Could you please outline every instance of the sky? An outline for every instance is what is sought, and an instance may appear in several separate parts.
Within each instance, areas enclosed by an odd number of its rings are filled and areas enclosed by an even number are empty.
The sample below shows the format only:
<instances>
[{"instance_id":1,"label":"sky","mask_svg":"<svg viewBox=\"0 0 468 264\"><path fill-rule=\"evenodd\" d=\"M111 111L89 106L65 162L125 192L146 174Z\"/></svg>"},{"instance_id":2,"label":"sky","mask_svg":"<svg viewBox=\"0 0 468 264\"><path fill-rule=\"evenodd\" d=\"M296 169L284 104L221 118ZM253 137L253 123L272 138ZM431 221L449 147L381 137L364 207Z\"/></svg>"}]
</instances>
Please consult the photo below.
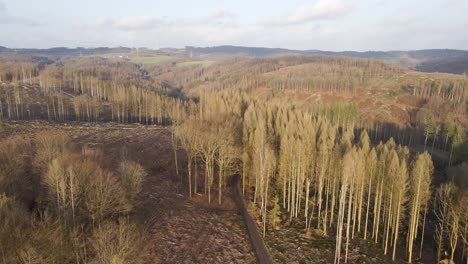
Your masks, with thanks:
<instances>
[{"instance_id":1,"label":"sky","mask_svg":"<svg viewBox=\"0 0 468 264\"><path fill-rule=\"evenodd\" d=\"M0 46L15 48L86 47L120 46L153 48L195 46L201 47L223 45L229 45L299 49L314 49L338 51L349 50L363 51L372 50L409 50L439 48L462 49L468 50L468 0L280 0L234 0L230 1L210 0L129 0L0 0Z\"/></svg>"}]
</instances>

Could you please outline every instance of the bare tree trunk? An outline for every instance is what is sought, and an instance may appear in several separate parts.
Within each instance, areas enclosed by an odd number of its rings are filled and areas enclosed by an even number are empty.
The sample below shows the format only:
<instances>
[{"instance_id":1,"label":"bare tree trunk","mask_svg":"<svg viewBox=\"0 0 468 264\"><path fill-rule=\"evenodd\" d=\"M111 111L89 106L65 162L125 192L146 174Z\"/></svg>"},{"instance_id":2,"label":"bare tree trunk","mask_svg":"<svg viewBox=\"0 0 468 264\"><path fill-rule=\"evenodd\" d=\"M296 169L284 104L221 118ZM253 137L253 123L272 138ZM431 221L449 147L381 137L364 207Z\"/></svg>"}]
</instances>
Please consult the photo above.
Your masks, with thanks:
<instances>
[{"instance_id":1,"label":"bare tree trunk","mask_svg":"<svg viewBox=\"0 0 468 264\"><path fill-rule=\"evenodd\" d=\"M194 182L194 193L197 194L198 192L198 170L197 159L195 156L194 165L195 169Z\"/></svg>"},{"instance_id":2,"label":"bare tree trunk","mask_svg":"<svg viewBox=\"0 0 468 264\"><path fill-rule=\"evenodd\" d=\"M368 190L367 201L366 218L365 222L364 239L365 240L367 239L368 221L369 215L370 199L372 183L372 174L370 177Z\"/></svg>"},{"instance_id":3,"label":"bare tree trunk","mask_svg":"<svg viewBox=\"0 0 468 264\"><path fill-rule=\"evenodd\" d=\"M305 228L307 231L308 221L308 208L310 185L310 181L308 178L306 181L306 193L305 210L305 214L304 212L305 218Z\"/></svg>"},{"instance_id":4,"label":"bare tree trunk","mask_svg":"<svg viewBox=\"0 0 468 264\"><path fill-rule=\"evenodd\" d=\"M345 263L347 263L349 246L350 234L350 227L351 217L352 201L354 189L353 182L350 187L348 205L347 219L346 238L346 246L345 259ZM355 176L354 173L353 176Z\"/></svg>"},{"instance_id":5,"label":"bare tree trunk","mask_svg":"<svg viewBox=\"0 0 468 264\"><path fill-rule=\"evenodd\" d=\"M188 173L188 185L189 193L189 197L192 197L192 157L187 157L188 161L187 167Z\"/></svg>"},{"instance_id":6,"label":"bare tree trunk","mask_svg":"<svg viewBox=\"0 0 468 264\"><path fill-rule=\"evenodd\" d=\"M220 206L222 203L222 191L223 175L223 165L219 164L218 173L219 178L218 187L218 202Z\"/></svg>"},{"instance_id":7,"label":"bare tree trunk","mask_svg":"<svg viewBox=\"0 0 468 264\"><path fill-rule=\"evenodd\" d=\"M424 213L422 229L421 240L420 248L420 252L419 256L421 259L422 255L422 251L424 238L425 227L425 224L427 212L427 205L426 205Z\"/></svg>"},{"instance_id":8,"label":"bare tree trunk","mask_svg":"<svg viewBox=\"0 0 468 264\"><path fill-rule=\"evenodd\" d=\"M395 234L393 246L393 251L392 260L395 261L396 249L397 245L398 233L399 228L400 214L400 205L401 197L399 197L398 200L397 207L396 224L395 230L394 234Z\"/></svg>"}]
</instances>

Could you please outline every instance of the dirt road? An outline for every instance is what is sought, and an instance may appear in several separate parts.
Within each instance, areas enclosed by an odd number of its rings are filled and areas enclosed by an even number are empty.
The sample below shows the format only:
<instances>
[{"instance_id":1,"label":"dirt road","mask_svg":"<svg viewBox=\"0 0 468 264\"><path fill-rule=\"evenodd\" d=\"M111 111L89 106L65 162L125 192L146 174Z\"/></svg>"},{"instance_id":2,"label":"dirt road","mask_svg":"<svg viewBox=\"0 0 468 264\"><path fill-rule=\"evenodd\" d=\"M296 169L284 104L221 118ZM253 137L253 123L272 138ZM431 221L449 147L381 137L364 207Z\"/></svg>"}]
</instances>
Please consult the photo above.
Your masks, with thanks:
<instances>
[{"instance_id":1,"label":"dirt road","mask_svg":"<svg viewBox=\"0 0 468 264\"><path fill-rule=\"evenodd\" d=\"M245 202L242 195L240 187L240 177L237 175L232 178L231 182L232 192L235 200L244 219L245 224L246 224L249 235L250 240L254 249L257 259L258 263L263 264L269 264L273 262L264 243L263 239L258 230L257 226L252 218L248 212L246 208Z\"/></svg>"}]
</instances>

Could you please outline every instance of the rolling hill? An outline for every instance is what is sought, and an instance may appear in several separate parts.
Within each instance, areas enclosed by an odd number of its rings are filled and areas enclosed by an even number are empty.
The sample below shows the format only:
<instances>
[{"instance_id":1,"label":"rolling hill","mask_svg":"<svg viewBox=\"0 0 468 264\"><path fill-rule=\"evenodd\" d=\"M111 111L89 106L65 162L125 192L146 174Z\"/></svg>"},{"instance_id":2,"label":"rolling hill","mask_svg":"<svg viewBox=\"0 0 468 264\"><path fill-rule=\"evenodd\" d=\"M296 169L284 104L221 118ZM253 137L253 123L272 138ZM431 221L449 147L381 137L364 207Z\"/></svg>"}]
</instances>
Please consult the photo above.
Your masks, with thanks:
<instances>
[{"instance_id":1,"label":"rolling hill","mask_svg":"<svg viewBox=\"0 0 468 264\"><path fill-rule=\"evenodd\" d=\"M367 51L363 52L353 51L343 51L337 52L312 49L308 50L297 50L280 48L250 47L223 45L225 46L203 47L198 47L188 46L184 49L170 48L164 48L156 50L145 48L140 48L137 53L142 56L168 55L178 57L213 57L236 56L245 56L260 57L289 54L328 55L342 56L383 60L387 62L395 63L405 68L425 72L441 72L459 74L464 74L468 73L468 51L464 50L446 49L436 49L405 51ZM0 54L14 54L44 56L84 56L118 54L129 54L136 52L134 48L122 47L105 47L87 48L79 47L75 48L59 47L44 49L17 49L0 46Z\"/></svg>"},{"instance_id":2,"label":"rolling hill","mask_svg":"<svg viewBox=\"0 0 468 264\"><path fill-rule=\"evenodd\" d=\"M409 51L367 51L363 52L351 51L343 51L339 52L316 50L296 50L276 48L252 47L227 46L203 47L186 47L188 53L199 55L242 55L259 57L284 54L306 54L343 56L383 60L389 62L397 63L401 66L407 68L425 72L442 72L459 74L468 73L468 51L464 50L442 49L419 50Z\"/></svg>"}]
</instances>

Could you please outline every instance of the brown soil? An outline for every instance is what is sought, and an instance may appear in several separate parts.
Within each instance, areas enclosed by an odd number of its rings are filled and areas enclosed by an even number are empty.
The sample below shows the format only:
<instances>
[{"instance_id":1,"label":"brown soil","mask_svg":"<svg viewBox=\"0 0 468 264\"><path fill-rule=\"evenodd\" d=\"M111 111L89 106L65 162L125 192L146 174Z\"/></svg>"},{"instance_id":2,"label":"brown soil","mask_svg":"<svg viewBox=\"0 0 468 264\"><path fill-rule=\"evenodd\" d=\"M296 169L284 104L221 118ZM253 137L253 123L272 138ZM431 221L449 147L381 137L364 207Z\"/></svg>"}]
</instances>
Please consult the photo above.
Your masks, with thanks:
<instances>
[{"instance_id":1,"label":"brown soil","mask_svg":"<svg viewBox=\"0 0 468 264\"><path fill-rule=\"evenodd\" d=\"M170 142L170 131L164 128L152 126L132 125L120 125L109 123L93 124L85 123L63 124L51 124L40 121L18 122L7 123L0 133L0 137L4 137L14 134L24 134L31 138L39 131L52 128L63 130L70 134L78 145L102 149L104 167L110 170L115 170L119 160L124 158L136 161L143 165L148 173L143 191L139 196L135 210L135 216L144 230L152 258L154 263L255 263L256 259L248 237L245 225L236 205L230 197L230 192L226 191L223 204L218 206L215 200L208 206L206 196L198 193L193 199L189 199L182 187L181 178L176 176L173 161L173 152Z\"/></svg>"}]
</instances>

